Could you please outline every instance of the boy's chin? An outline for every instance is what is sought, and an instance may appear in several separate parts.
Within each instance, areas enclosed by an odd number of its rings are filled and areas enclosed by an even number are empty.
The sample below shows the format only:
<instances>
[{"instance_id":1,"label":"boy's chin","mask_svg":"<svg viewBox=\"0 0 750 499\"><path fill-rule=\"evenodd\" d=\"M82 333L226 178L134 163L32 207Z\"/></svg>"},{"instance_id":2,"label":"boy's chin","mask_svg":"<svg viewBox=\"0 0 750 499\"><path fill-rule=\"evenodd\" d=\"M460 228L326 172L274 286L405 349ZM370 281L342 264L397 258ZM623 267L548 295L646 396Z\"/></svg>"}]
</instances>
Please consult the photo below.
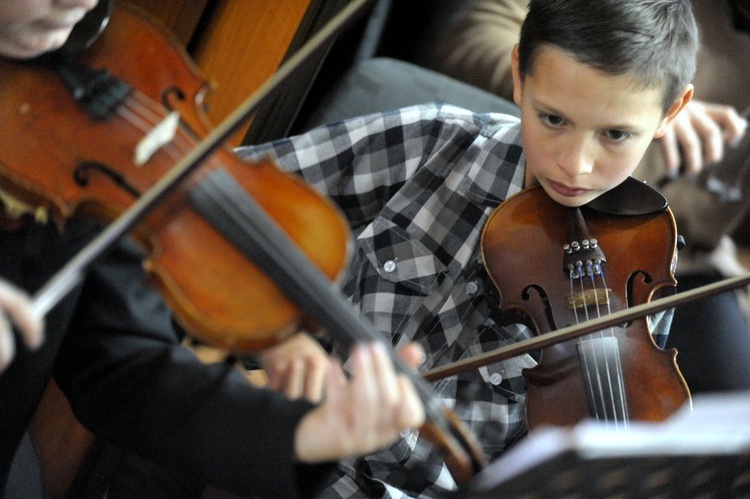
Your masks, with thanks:
<instances>
[{"instance_id":1,"label":"boy's chin","mask_svg":"<svg viewBox=\"0 0 750 499\"><path fill-rule=\"evenodd\" d=\"M13 59L30 59L55 50L61 47L66 40L71 30L59 30L51 35L31 37L29 39L13 40L0 40L0 55L6 57Z\"/></svg>"}]
</instances>

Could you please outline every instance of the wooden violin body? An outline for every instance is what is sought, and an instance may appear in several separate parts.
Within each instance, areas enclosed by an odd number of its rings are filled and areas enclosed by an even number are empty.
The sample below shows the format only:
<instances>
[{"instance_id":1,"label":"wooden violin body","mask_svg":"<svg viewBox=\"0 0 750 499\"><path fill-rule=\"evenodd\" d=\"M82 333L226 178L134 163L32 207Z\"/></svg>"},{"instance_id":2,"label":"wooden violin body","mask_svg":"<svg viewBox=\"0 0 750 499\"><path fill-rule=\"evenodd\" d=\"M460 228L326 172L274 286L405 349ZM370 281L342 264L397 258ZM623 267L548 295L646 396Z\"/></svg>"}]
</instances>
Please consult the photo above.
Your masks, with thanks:
<instances>
[{"instance_id":1,"label":"wooden violin body","mask_svg":"<svg viewBox=\"0 0 750 499\"><path fill-rule=\"evenodd\" d=\"M61 228L72 214L94 215L110 221L120 214L173 167L210 128L200 106L209 86L172 37L133 9L119 3L114 9L110 23L94 44L75 59L77 64L103 72L133 87L114 116L95 121L84 108L89 104L76 101L50 65L0 60L0 104L3 110L0 120L5 144L16 144L0 152L0 189L27 204L45 209L50 219ZM207 342L235 352L253 351L268 346L298 328L300 313L264 272L250 262L189 205L188 197L194 186L216 169L228 172L310 257L329 278L336 279L348 260L349 227L332 204L297 178L283 172L270 162L248 164L226 149L220 150L138 227L136 235L150 253L145 265L152 279L188 330ZM174 111L180 118L173 138L153 152L143 164L137 164L136 149Z\"/></svg>"},{"instance_id":2,"label":"wooden violin body","mask_svg":"<svg viewBox=\"0 0 750 499\"><path fill-rule=\"evenodd\" d=\"M676 260L676 226L669 210L637 216L614 216L583 207L574 211L555 202L540 188L532 188L508 199L490 216L484 231L482 245L486 269L499 294L499 305L508 321L524 323L539 335L649 301L660 289L676 285L673 273ZM527 380L527 420L531 428L544 424L570 425L588 417L619 423L623 420L662 420L689 400L689 391L677 367L675 351L665 351L654 343L647 320L643 318L578 339L565 341L541 350L538 366L524 372ZM570 249L564 244L576 242L590 249ZM571 278L571 266L582 275ZM584 229L574 227L583 220Z\"/></svg>"}]
</instances>

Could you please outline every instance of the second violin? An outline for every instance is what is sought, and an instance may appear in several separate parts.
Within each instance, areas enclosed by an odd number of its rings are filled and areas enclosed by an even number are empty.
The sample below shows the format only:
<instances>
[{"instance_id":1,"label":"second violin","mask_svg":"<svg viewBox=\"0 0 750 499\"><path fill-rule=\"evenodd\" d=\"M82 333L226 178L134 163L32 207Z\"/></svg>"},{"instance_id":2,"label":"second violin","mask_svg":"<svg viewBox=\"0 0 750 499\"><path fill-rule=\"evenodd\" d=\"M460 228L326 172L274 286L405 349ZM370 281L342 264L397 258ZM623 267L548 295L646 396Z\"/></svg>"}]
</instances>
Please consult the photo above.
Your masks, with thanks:
<instances>
[{"instance_id":1,"label":"second violin","mask_svg":"<svg viewBox=\"0 0 750 499\"><path fill-rule=\"evenodd\" d=\"M676 284L673 273L676 260L676 227L669 208L659 207L639 214L614 215L587 208L567 208L555 202L540 188L533 188L506 200L491 216L483 234L482 249L488 273L499 293L499 303L508 322L522 322L541 334L603 316L648 301L659 292ZM690 399L689 390L676 364L676 352L662 350L654 342L648 320L643 318L574 340L566 341L542 350L538 366L524 372L527 379L527 414L529 427L545 424L568 425L586 418L595 418L618 427L625 427L630 420L662 420ZM646 190L650 188L631 179L627 186L619 187ZM644 199L640 196L628 196L632 199Z\"/></svg>"}]
</instances>

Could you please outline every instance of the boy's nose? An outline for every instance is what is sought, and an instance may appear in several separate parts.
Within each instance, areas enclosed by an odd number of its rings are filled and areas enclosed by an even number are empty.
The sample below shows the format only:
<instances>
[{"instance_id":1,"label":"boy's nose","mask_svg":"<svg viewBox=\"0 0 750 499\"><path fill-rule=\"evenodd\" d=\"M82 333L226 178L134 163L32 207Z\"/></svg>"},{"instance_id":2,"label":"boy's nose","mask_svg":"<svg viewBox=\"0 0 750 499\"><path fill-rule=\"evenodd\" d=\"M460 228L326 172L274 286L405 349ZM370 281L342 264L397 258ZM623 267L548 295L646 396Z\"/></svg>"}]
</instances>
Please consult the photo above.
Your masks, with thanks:
<instances>
[{"instance_id":1,"label":"boy's nose","mask_svg":"<svg viewBox=\"0 0 750 499\"><path fill-rule=\"evenodd\" d=\"M576 139L572 139L567 141L564 147L558 154L558 166L570 177L575 177L593 172L594 163L593 154L585 140Z\"/></svg>"}]
</instances>

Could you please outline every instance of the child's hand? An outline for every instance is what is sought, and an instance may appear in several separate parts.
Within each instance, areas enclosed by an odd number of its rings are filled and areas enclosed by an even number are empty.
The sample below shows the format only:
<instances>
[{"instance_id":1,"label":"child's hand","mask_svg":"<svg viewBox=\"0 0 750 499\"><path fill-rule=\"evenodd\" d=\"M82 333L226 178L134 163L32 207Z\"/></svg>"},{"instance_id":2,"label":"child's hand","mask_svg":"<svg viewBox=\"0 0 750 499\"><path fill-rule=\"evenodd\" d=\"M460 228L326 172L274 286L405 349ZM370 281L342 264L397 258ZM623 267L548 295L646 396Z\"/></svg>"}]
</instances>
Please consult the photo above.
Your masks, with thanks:
<instances>
[{"instance_id":1,"label":"child's hand","mask_svg":"<svg viewBox=\"0 0 750 499\"><path fill-rule=\"evenodd\" d=\"M724 156L725 145L734 145L743 138L747 127L747 120L739 115L733 107L729 106L692 100L686 106L677 116L660 141L668 176L675 177L680 167L684 164L684 173L690 175L700 172L704 167L721 161Z\"/></svg>"},{"instance_id":2,"label":"child's hand","mask_svg":"<svg viewBox=\"0 0 750 499\"><path fill-rule=\"evenodd\" d=\"M298 333L279 344L264 351L261 357L262 365L268 378L269 388L282 392L292 399L303 397L316 404L322 399L326 375L330 362L328 355L315 339L305 333Z\"/></svg>"},{"instance_id":3,"label":"child's hand","mask_svg":"<svg viewBox=\"0 0 750 499\"><path fill-rule=\"evenodd\" d=\"M43 343L43 319L34 313L29 298L22 292L5 281L0 281L0 373L4 371L10 363L15 355L16 347L11 322L16 325L26 346L32 349L38 348Z\"/></svg>"},{"instance_id":4,"label":"child's hand","mask_svg":"<svg viewBox=\"0 0 750 499\"><path fill-rule=\"evenodd\" d=\"M289 399L297 399L302 397L314 403L319 403L323 399L327 372L330 367L331 360L325 351L316 340L306 333L300 332L269 349L262 352L261 362L268 380L268 388L284 393ZM424 352L421 347L415 344L408 344L397 352L406 361L406 365L415 369L424 361Z\"/></svg>"},{"instance_id":5,"label":"child's hand","mask_svg":"<svg viewBox=\"0 0 750 499\"><path fill-rule=\"evenodd\" d=\"M425 418L424 408L413 386L406 376L396 374L383 344L356 346L351 358L352 376L349 381L344 377L340 367L336 362L332 362L326 376L325 398L323 403L304 417L297 428L295 439L296 456L299 461L310 463L336 460L348 456L368 454L386 446L398 437L400 430L422 426Z\"/></svg>"}]
</instances>

